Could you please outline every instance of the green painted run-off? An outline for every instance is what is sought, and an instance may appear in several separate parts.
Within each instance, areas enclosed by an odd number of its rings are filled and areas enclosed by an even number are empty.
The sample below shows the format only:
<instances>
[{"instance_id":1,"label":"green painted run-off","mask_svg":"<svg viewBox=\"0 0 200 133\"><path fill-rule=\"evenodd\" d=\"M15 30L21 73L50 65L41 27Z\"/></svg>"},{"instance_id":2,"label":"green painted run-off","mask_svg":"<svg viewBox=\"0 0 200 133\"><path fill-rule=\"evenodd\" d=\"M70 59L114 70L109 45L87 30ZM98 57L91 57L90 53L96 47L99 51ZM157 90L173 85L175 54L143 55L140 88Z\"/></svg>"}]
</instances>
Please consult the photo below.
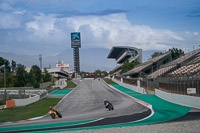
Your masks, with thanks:
<instances>
[{"instance_id":1,"label":"green painted run-off","mask_svg":"<svg viewBox=\"0 0 200 133\"><path fill-rule=\"evenodd\" d=\"M50 94L51 95L66 95L70 92L72 91L70 90L58 90L60 91L56 91Z\"/></svg>"}]
</instances>

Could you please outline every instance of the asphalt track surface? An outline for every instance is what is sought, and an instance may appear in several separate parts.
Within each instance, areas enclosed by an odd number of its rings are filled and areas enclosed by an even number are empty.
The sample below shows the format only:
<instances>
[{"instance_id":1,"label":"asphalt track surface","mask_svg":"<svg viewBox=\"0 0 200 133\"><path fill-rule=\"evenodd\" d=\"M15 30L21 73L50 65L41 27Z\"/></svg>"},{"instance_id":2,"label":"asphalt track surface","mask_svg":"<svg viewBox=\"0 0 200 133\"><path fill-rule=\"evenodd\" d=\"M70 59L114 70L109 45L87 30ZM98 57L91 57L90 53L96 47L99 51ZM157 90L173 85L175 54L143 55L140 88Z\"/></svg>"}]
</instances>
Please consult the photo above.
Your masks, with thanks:
<instances>
[{"instance_id":1,"label":"asphalt track surface","mask_svg":"<svg viewBox=\"0 0 200 133\"><path fill-rule=\"evenodd\" d=\"M71 128L84 127L111 124L123 123L130 122L145 118L151 114L151 112L148 108L144 106L139 104L132 99L112 89L106 85L103 81L90 79L86 80L82 80L81 82L77 82L79 86L75 89L66 97L56 107L61 113L64 117L61 119L53 119L48 115L40 119L31 121L25 121L13 123L5 123L0 125L0 127L14 127L18 126L37 125L55 123L59 123L76 121L96 119L100 119L101 120L90 123L73 126L40 129L28 130L23 131L34 131L53 130L65 128ZM109 111L104 108L103 100L105 99L109 100L113 105L115 110ZM22 131L16 131L19 132L24 132Z\"/></svg>"}]
</instances>

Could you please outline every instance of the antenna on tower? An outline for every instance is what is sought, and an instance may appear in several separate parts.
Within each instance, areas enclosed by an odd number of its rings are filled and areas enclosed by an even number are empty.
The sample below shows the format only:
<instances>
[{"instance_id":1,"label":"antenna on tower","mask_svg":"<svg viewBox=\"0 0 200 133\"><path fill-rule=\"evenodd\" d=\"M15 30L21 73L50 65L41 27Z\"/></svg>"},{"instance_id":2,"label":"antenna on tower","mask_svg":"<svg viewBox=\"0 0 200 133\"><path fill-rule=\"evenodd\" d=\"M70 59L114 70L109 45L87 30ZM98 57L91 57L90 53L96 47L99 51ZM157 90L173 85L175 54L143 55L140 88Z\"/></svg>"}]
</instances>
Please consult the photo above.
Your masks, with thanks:
<instances>
[{"instance_id":1,"label":"antenna on tower","mask_svg":"<svg viewBox=\"0 0 200 133\"><path fill-rule=\"evenodd\" d=\"M42 55L40 53L39 55L40 67L41 71L42 69Z\"/></svg>"}]
</instances>

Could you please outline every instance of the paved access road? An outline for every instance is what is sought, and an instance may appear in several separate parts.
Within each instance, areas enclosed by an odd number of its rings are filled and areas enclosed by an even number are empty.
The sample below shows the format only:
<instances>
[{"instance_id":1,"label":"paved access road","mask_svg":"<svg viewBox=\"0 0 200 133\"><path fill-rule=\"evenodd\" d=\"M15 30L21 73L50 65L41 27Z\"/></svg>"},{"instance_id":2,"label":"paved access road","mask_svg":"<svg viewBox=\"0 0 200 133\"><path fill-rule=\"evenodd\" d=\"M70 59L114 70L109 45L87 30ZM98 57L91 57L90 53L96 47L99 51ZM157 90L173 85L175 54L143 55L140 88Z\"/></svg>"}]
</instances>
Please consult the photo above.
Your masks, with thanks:
<instances>
[{"instance_id":1,"label":"paved access road","mask_svg":"<svg viewBox=\"0 0 200 133\"><path fill-rule=\"evenodd\" d=\"M133 100L114 90L109 87L102 81L91 79L87 79L83 80L78 83L78 87L72 91L69 95L65 97L62 102L57 105L56 108L60 111L64 118L60 119L53 119L48 115L41 119L30 121L13 123L1 124L0 127L20 126L31 125L36 125L43 124L67 122L84 120L97 119L102 118L115 117L129 115L145 112L149 109L145 107L144 106L137 103ZM108 110L104 108L104 99L106 99L110 101L113 105L115 109L116 110L110 111L108 111Z\"/></svg>"}]
</instances>

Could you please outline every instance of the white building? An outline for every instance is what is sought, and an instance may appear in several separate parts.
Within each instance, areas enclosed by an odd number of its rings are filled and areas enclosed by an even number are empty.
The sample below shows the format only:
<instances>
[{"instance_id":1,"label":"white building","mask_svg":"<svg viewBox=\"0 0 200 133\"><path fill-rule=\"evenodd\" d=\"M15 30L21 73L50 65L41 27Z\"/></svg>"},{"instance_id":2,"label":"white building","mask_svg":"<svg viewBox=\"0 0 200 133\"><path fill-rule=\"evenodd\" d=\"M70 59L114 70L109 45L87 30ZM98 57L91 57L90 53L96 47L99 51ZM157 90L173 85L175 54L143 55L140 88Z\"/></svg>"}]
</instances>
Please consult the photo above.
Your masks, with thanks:
<instances>
[{"instance_id":1,"label":"white building","mask_svg":"<svg viewBox=\"0 0 200 133\"><path fill-rule=\"evenodd\" d=\"M71 79L72 77L73 71L69 66L69 64L64 64L63 61L61 62L58 61L56 65L56 68L47 69L49 73L53 76L57 78L62 78Z\"/></svg>"}]
</instances>

